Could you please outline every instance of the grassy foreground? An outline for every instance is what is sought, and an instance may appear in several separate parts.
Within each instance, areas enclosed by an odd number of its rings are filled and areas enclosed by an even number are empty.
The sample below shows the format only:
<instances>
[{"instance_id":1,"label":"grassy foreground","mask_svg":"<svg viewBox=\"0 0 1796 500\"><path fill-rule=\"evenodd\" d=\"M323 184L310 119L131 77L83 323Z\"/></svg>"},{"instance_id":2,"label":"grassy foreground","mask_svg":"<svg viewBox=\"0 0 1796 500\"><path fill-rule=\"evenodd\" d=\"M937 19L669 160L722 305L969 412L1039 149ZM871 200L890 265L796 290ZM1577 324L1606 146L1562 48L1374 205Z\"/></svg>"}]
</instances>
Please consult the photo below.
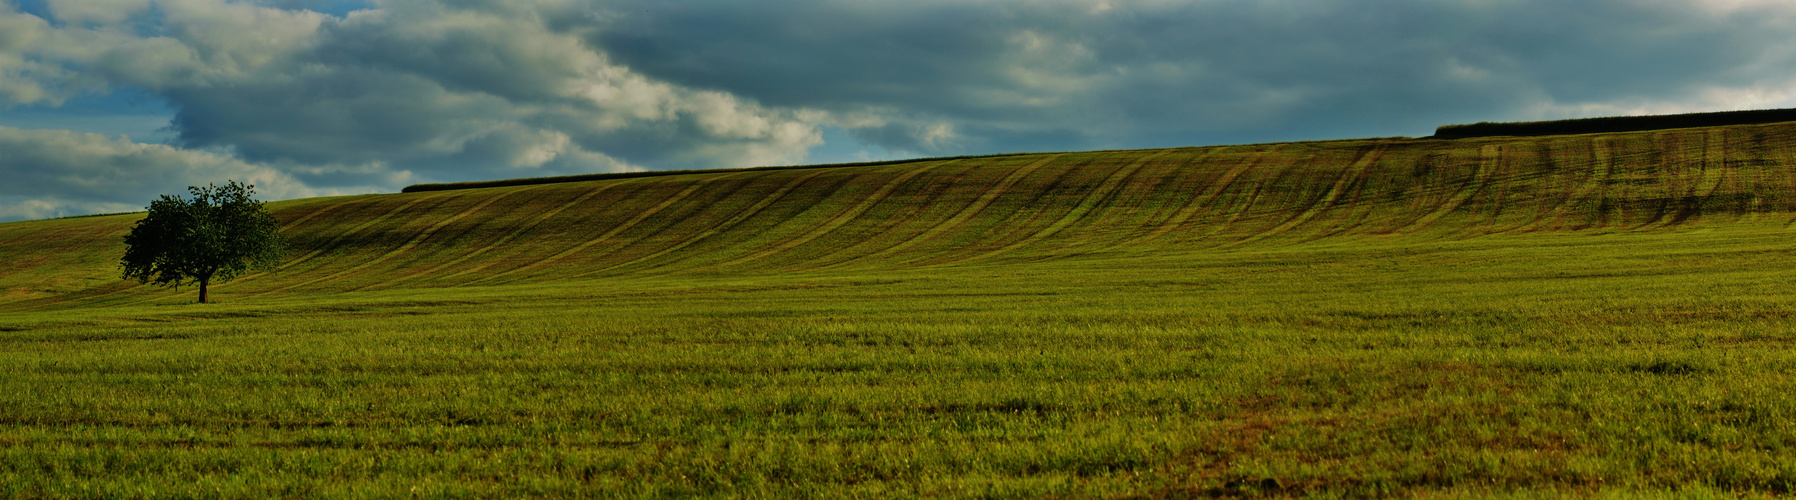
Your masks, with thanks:
<instances>
[{"instance_id":1,"label":"grassy foreground","mask_svg":"<svg viewBox=\"0 0 1796 500\"><path fill-rule=\"evenodd\" d=\"M296 250L284 269L214 288L219 305L118 281L113 266L132 215L0 224L0 495L22 497L752 496L757 497L1605 496L1787 494L1796 487L1796 332L1791 327L1796 126L1784 124L1604 135L1447 141L1381 140L1007 157L856 168L739 172L274 203Z\"/></svg>"}]
</instances>

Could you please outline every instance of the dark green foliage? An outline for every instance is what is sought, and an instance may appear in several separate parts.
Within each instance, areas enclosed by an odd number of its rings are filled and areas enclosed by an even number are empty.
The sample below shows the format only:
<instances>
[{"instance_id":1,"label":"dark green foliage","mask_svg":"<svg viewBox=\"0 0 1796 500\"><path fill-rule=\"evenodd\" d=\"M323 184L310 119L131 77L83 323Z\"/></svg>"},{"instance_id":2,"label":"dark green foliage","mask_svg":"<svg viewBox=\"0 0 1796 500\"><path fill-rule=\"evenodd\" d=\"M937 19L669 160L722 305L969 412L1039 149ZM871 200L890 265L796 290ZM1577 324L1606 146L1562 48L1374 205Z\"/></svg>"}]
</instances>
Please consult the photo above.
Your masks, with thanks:
<instances>
[{"instance_id":1,"label":"dark green foliage","mask_svg":"<svg viewBox=\"0 0 1796 500\"><path fill-rule=\"evenodd\" d=\"M1482 122L1474 124L1449 125L1438 127L1433 138L1448 139L1494 136L1533 136L1628 132L1665 129L1759 124L1796 121L1796 109L1775 109L1644 116L1602 117L1566 120L1504 123Z\"/></svg>"},{"instance_id":2,"label":"dark green foliage","mask_svg":"<svg viewBox=\"0 0 1796 500\"><path fill-rule=\"evenodd\" d=\"M206 303L208 285L215 281L223 283L249 270L271 269L279 263L283 246L277 231L276 221L262 203L252 198L254 186L230 181L223 186L190 187L191 200L167 194L151 203L146 217L138 222L124 239L128 248L121 261L123 278L172 287L196 283L200 288L199 302Z\"/></svg>"}]
</instances>

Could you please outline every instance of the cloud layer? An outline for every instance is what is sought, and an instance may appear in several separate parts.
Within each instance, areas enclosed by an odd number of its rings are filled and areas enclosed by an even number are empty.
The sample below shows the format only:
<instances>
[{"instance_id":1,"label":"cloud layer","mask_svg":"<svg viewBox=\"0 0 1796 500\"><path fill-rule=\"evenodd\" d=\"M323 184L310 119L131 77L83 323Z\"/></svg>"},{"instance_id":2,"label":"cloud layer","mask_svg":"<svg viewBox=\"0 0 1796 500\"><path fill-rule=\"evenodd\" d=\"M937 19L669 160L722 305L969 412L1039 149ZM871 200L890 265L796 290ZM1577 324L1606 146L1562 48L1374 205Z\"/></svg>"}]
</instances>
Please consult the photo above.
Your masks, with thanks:
<instances>
[{"instance_id":1,"label":"cloud layer","mask_svg":"<svg viewBox=\"0 0 1796 500\"><path fill-rule=\"evenodd\" d=\"M1456 122L1789 105L1796 74L1791 26L1796 6L1778 2L1728 1L1665 2L1516 0L1444 2L1415 0L1165 1L1047 0L995 2L852 2L821 0L769 0L760 2L627 0L610 4L620 13L593 40L617 60L647 75L684 86L717 89L773 106L803 106L846 116L871 116L856 136L893 148L932 152L1150 146L1388 135L1427 135L1437 125ZM931 134L935 125L951 126L954 134Z\"/></svg>"},{"instance_id":2,"label":"cloud layer","mask_svg":"<svg viewBox=\"0 0 1796 500\"><path fill-rule=\"evenodd\" d=\"M0 195L0 220L140 207L156 192L178 192L189 183L221 182L219 175L257 176L269 194L282 197L393 190L407 183L651 169L734 167L850 159L813 156L813 152L873 151L890 156L1168 146L1391 135L1424 135L1443 123L1796 106L1796 8L1780 1L1731 0L1557 2L1548 0L1195 1L1049 0L880 2L859 0L102 0L0 1L0 114L28 108L35 117L113 95L148 95L171 111L168 145L145 145L100 135L0 127L0 173L33 183ZM82 179L104 177L96 168L131 178L120 190L89 189Z\"/></svg>"},{"instance_id":3,"label":"cloud layer","mask_svg":"<svg viewBox=\"0 0 1796 500\"><path fill-rule=\"evenodd\" d=\"M170 190L167 186L205 185L231 179L255 185L261 195L278 199L344 194L342 190L308 188L278 169L245 162L229 156L162 145L141 144L97 134L55 130L28 130L0 126L0 170L10 178L0 185L0 220L32 219L102 212L140 211L160 194L185 194L184 190Z\"/></svg>"}]
</instances>

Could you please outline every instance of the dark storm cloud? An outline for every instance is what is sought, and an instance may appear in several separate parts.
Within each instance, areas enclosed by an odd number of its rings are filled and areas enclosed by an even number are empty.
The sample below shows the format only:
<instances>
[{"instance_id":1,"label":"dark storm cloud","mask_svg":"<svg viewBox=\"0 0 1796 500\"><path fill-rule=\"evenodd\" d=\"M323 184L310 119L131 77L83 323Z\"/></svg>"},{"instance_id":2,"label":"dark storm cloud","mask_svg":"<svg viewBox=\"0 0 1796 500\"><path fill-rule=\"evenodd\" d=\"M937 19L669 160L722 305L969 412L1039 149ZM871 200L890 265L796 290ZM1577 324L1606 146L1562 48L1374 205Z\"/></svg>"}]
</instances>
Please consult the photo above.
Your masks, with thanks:
<instances>
[{"instance_id":1,"label":"dark storm cloud","mask_svg":"<svg viewBox=\"0 0 1796 500\"><path fill-rule=\"evenodd\" d=\"M1080 130L1067 148L1153 145L1377 135L1427 135L1438 124L1472 120L1546 118L1585 110L1623 112L1664 102L1705 106L1703 91L1718 87L1787 86L1792 76L1788 57L1774 49L1792 41L1785 13L1733 2L1715 4L1529 1L1017 2L831 2L819 0L777 0L747 3L717 0L693 2L622 1L593 42L640 73L682 85L721 90L776 106L807 106L839 113L886 110L895 121L945 122L968 134L979 127L1021 135ZM883 122L859 137L895 147L921 149ZM1005 151L1011 140L983 133L960 142Z\"/></svg>"}]
</instances>

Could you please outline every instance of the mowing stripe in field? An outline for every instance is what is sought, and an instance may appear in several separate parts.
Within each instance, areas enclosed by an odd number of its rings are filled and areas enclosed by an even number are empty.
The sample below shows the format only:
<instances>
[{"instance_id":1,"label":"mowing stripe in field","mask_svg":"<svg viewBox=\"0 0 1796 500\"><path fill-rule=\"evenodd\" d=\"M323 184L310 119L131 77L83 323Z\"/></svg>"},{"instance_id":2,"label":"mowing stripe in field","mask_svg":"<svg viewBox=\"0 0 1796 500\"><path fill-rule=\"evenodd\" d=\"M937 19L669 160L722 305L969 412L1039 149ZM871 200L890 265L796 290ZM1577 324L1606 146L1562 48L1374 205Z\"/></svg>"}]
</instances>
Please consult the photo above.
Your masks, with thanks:
<instances>
[{"instance_id":1,"label":"mowing stripe in field","mask_svg":"<svg viewBox=\"0 0 1796 500\"><path fill-rule=\"evenodd\" d=\"M1725 159L1727 139L1723 130L1715 129L1707 132L1704 137L1704 150L1699 167L1699 176L1692 184L1686 198L1685 210L1681 211L1671 224L1678 224L1702 216L1703 206L1707 205L1714 193L1729 177Z\"/></svg>"},{"instance_id":2,"label":"mowing stripe in field","mask_svg":"<svg viewBox=\"0 0 1796 500\"><path fill-rule=\"evenodd\" d=\"M1172 150L1163 150L1153 154L1140 158L1117 169L1096 187L1086 194L1078 205L1047 227L1040 230L1021 240L988 252L959 260L962 263L992 258L1035 243L1054 235L1084 218L1096 209L1099 204L1110 196L1125 180L1136 172L1151 159L1168 154Z\"/></svg>"},{"instance_id":3,"label":"mowing stripe in field","mask_svg":"<svg viewBox=\"0 0 1796 500\"><path fill-rule=\"evenodd\" d=\"M1791 203L1793 199L1787 190L1796 189L1796 146L1785 140L1773 140L1758 149L1762 152L1749 159L1743 159L1743 166L1749 166L1760 173L1756 175L1756 183L1751 192L1755 199L1763 199L1762 205L1765 210L1759 213L1760 218L1773 217L1781 217L1794 211ZM1782 223L1786 229L1796 224L1796 218Z\"/></svg>"},{"instance_id":4,"label":"mowing stripe in field","mask_svg":"<svg viewBox=\"0 0 1796 500\"><path fill-rule=\"evenodd\" d=\"M727 268L746 262L761 260L811 242L847 224L887 197L899 187L923 173L945 165L956 163L961 160L952 160L918 167L898 176L864 198L849 210L839 214L809 232L798 237L787 240L771 248L711 266L715 268Z\"/></svg>"},{"instance_id":5,"label":"mowing stripe in field","mask_svg":"<svg viewBox=\"0 0 1796 500\"><path fill-rule=\"evenodd\" d=\"M330 282L342 277L368 268L402 254L406 253L445 226L481 211L492 204L518 192L510 191L487 196L485 200L448 217L443 218L415 235L403 244L372 259L343 270L310 280L277 288L270 292L286 291L293 288L314 285L319 283ZM371 284L351 291L367 287Z\"/></svg>"},{"instance_id":6,"label":"mowing stripe in field","mask_svg":"<svg viewBox=\"0 0 1796 500\"><path fill-rule=\"evenodd\" d=\"M896 245L913 240L977 202L982 194L1022 165L1033 162L1045 155L1014 157L1022 163L997 162L984 165L962 163L950 168L939 169L908 184L861 216L863 223L847 226L832 238L845 244L833 246L813 246L800 256L807 263L802 269L808 271L830 270L869 265L882 268L905 267L907 263L870 259L872 255Z\"/></svg>"},{"instance_id":7,"label":"mowing stripe in field","mask_svg":"<svg viewBox=\"0 0 1796 500\"><path fill-rule=\"evenodd\" d=\"M1576 174L1561 173L1573 168L1578 168L1577 172L1590 172L1593 167L1585 166L1601 163L1608 153L1601 151L1606 145L1601 138L1586 138L1579 140L1568 140L1536 143L1537 154L1535 160L1539 165L1549 171L1534 182L1539 192L1552 192L1554 196L1543 198L1534 205L1534 218L1506 232L1531 232L1541 230L1559 219L1559 214L1575 204L1580 192L1589 185L1587 180L1575 186L1566 185L1578 180Z\"/></svg>"},{"instance_id":8,"label":"mowing stripe in field","mask_svg":"<svg viewBox=\"0 0 1796 500\"><path fill-rule=\"evenodd\" d=\"M1099 201L1088 215L1062 231L1055 239L1065 242L1058 249L1081 248L1103 250L1112 249L1132 243L1134 237L1158 225L1155 221L1163 206L1155 203L1156 195L1165 195L1161 191L1175 188L1166 187L1171 179L1180 176L1168 174L1182 166L1214 155L1222 148L1210 148L1184 158L1183 162L1169 158L1178 153L1190 152L1183 149L1167 149L1160 153L1140 156L1134 170L1121 180L1114 190Z\"/></svg>"},{"instance_id":9,"label":"mowing stripe in field","mask_svg":"<svg viewBox=\"0 0 1796 500\"><path fill-rule=\"evenodd\" d=\"M730 201L739 201L738 194L756 184L753 177L761 172L743 172L726 175L735 182L728 182L714 179L712 186L675 205L668 210L637 225L638 234L625 240L630 231L619 234L620 242L606 247L607 251L595 260L585 261L581 264L587 268L595 266L612 267L606 260L633 260L645 253L658 253L661 248L690 238L695 231L694 225L701 227L710 227L708 221L730 209ZM581 271L579 275L587 275L592 271ZM655 226L653 221L667 221Z\"/></svg>"},{"instance_id":10,"label":"mowing stripe in field","mask_svg":"<svg viewBox=\"0 0 1796 500\"><path fill-rule=\"evenodd\" d=\"M1700 216L1704 204L1725 178L1724 162L1717 159L1722 155L1716 149L1726 140L1714 133L1697 137L1684 133L1674 135L1677 144L1686 145L1693 140L1701 140L1701 156L1690 161L1671 163L1680 168L1675 172L1657 171L1663 189L1655 193L1660 201L1658 210L1653 217L1646 219L1631 229L1678 226ZM1629 201L1629 196L1618 196L1619 201ZM1663 145L1665 138L1655 137Z\"/></svg>"},{"instance_id":11,"label":"mowing stripe in field","mask_svg":"<svg viewBox=\"0 0 1796 500\"><path fill-rule=\"evenodd\" d=\"M340 233L338 233L314 250L296 259L291 260L277 267L274 272L278 272L308 261L329 250L336 248L344 239L372 226L387 220L421 202L441 198L447 194L441 194L434 196L421 196L402 204L386 213L371 219Z\"/></svg>"},{"instance_id":12,"label":"mowing stripe in field","mask_svg":"<svg viewBox=\"0 0 1796 500\"><path fill-rule=\"evenodd\" d=\"M1759 189L1766 184L1767 169L1758 164L1744 162L1739 163L1733 183L1734 192L1750 194L1749 204L1744 210L1743 221L1750 223L1757 222L1760 218L1763 202ZM1765 146L1763 136L1757 133L1757 128L1745 128L1731 131L1737 134L1744 134L1729 144L1747 143L1742 149L1753 153L1757 156L1764 156Z\"/></svg>"},{"instance_id":13,"label":"mowing stripe in field","mask_svg":"<svg viewBox=\"0 0 1796 500\"><path fill-rule=\"evenodd\" d=\"M1216 181L1203 187L1196 195L1190 198L1168 219L1136 243L1145 243L1155 241L1176 230L1182 229L1184 225L1199 213L1214 208L1207 205L1234 184L1239 176L1261 162L1264 157L1264 152L1255 152L1244 157L1241 161L1218 177Z\"/></svg>"},{"instance_id":14,"label":"mowing stripe in field","mask_svg":"<svg viewBox=\"0 0 1796 500\"><path fill-rule=\"evenodd\" d=\"M1771 156L1772 145L1767 142L1762 127L1753 127L1731 131L1746 136L1740 139L1750 144L1742 148L1752 154L1739 163L1740 175L1736 179L1738 192L1749 193L1751 197L1750 204L1746 209L1744 221L1749 223L1758 222L1766 215L1767 189L1776 181L1772 178L1778 173L1767 164L1762 162L1753 162L1748 158L1765 158Z\"/></svg>"},{"instance_id":15,"label":"mowing stripe in field","mask_svg":"<svg viewBox=\"0 0 1796 500\"><path fill-rule=\"evenodd\" d=\"M314 218L340 207L348 205L348 201L343 202L328 204L318 208L295 220L280 224L286 228L291 228L300 226Z\"/></svg>"},{"instance_id":16,"label":"mowing stripe in field","mask_svg":"<svg viewBox=\"0 0 1796 500\"><path fill-rule=\"evenodd\" d=\"M1034 196L1021 196L1007 200L1001 197L983 212L989 215L968 220L960 234L973 240L957 246L951 244L942 249L929 252L922 258L909 261L909 265L922 266L950 265L962 260L968 254L992 250L1033 233L1038 226L1050 224L1062 214L1049 209L1054 206L1067 205L1053 203L1053 194L1061 192L1065 186L1085 177L1094 163L1099 163L1115 155L1076 155L1048 164L1030 176L1047 175L1046 181L1040 181L1033 190Z\"/></svg>"},{"instance_id":17,"label":"mowing stripe in field","mask_svg":"<svg viewBox=\"0 0 1796 500\"><path fill-rule=\"evenodd\" d=\"M722 179L744 175L746 171L704 176L673 196L650 208L640 212L630 219L613 227L597 236L550 256L528 264L469 281L469 285L498 279L521 272L534 270L558 263L564 259L600 244L608 242L617 235L636 226L645 220L682 201L696 192Z\"/></svg>"},{"instance_id":18,"label":"mowing stripe in field","mask_svg":"<svg viewBox=\"0 0 1796 500\"><path fill-rule=\"evenodd\" d=\"M847 203L836 199L845 196L849 199L859 199L852 195L837 196L856 185L855 176L835 175L806 176L806 182L789 184L795 189L817 189L813 192L799 191L799 195L787 194L782 198L792 201L791 205L782 211L775 210L780 204L778 199L758 210L759 214L742 220L730 229L716 234L737 234L740 238L709 238L695 242L695 246L704 244L708 241L718 241L719 247L701 250L691 248L643 268L638 271L664 269L679 263L684 269L663 271L667 273L704 273L715 269L719 263L735 259L741 255L757 251L774 242L783 241L791 234L801 234L811 229L814 218L804 217L814 211L833 214L830 207Z\"/></svg>"},{"instance_id":19,"label":"mowing stripe in field","mask_svg":"<svg viewBox=\"0 0 1796 500\"><path fill-rule=\"evenodd\" d=\"M1343 233L1362 224L1376 204L1369 202L1362 202L1380 177L1377 166L1391 164L1403 158L1389 155L1382 155L1348 182L1343 195L1344 200L1337 200L1333 207L1326 207L1319 211L1315 220L1317 228L1312 236L1304 239L1310 241ZM1321 219L1323 213L1334 212L1340 215L1327 219Z\"/></svg>"},{"instance_id":20,"label":"mowing stripe in field","mask_svg":"<svg viewBox=\"0 0 1796 500\"><path fill-rule=\"evenodd\" d=\"M1470 183L1462 183L1460 188L1446 201L1427 214L1416 220L1399 232L1402 234L1413 234L1433 226L1436 222L1465 205L1467 201L1487 187L1498 169L1502 158L1503 147L1499 145L1484 145L1480 149L1474 180Z\"/></svg>"},{"instance_id":21,"label":"mowing stripe in field","mask_svg":"<svg viewBox=\"0 0 1796 500\"><path fill-rule=\"evenodd\" d=\"M1606 184L1615 167L1613 161L1615 154L1615 143L1608 138L1598 138L1593 140L1592 151L1594 158L1591 174L1579 188L1567 197L1567 201L1555 208L1552 219L1556 229L1574 224L1566 219L1575 215L1586 204L1586 199Z\"/></svg>"},{"instance_id":22,"label":"mowing stripe in field","mask_svg":"<svg viewBox=\"0 0 1796 500\"><path fill-rule=\"evenodd\" d=\"M1013 186L1024 178L1050 163L1065 156L1065 154L1046 155L1041 159L1018 168L988 188L971 203L952 216L934 225L922 233L867 256L868 259L880 258L904 251L919 244L931 241L945 233L959 228L982 212L1001 196L1007 193ZM827 269L839 267L850 263L844 262L820 268Z\"/></svg>"},{"instance_id":23,"label":"mowing stripe in field","mask_svg":"<svg viewBox=\"0 0 1796 500\"><path fill-rule=\"evenodd\" d=\"M1576 174L1558 173L1564 170L1575 172L1587 171L1576 158L1591 158L1591 145L1586 138L1568 141L1542 141L1534 143L1532 155L1525 149L1526 143L1505 143L1489 174L1489 179L1483 181L1483 192L1472 196L1463 206L1463 211L1476 214L1488 208L1490 215L1489 227L1479 230L1485 234L1507 234L1532 231L1550 219L1548 215L1552 209L1565 203L1568 179L1575 180ZM1483 167L1482 152L1479 167ZM1476 202L1481 198L1489 203Z\"/></svg>"},{"instance_id":24,"label":"mowing stripe in field","mask_svg":"<svg viewBox=\"0 0 1796 500\"><path fill-rule=\"evenodd\" d=\"M1727 152L1728 140L1723 129L1710 130L1706 135L1702 180L1699 185L1701 191L1694 194L1699 202L1705 201L1712 196L1728 176L1729 170L1725 157Z\"/></svg>"},{"instance_id":25,"label":"mowing stripe in field","mask_svg":"<svg viewBox=\"0 0 1796 500\"><path fill-rule=\"evenodd\" d=\"M543 223L576 206L580 205L597 196L625 183L615 182L596 181L597 185L578 197L543 213L529 222L515 228L497 240L467 253L462 256L434 267L402 277L400 281L407 281L426 276L430 276L438 270L451 269L460 264L497 248L502 248L522 234L538 227ZM449 278L483 270L500 262L500 259L490 259L479 264L443 277Z\"/></svg>"},{"instance_id":26,"label":"mowing stripe in field","mask_svg":"<svg viewBox=\"0 0 1796 500\"><path fill-rule=\"evenodd\" d=\"M1228 214L1228 218L1219 223L1213 224L1209 230L1194 239L1200 241L1215 237L1234 227L1236 223L1246 216L1258 202L1266 186L1274 182L1286 170L1293 166L1288 157L1276 157L1279 161L1268 164L1264 162L1258 162L1253 169L1258 175L1252 176L1250 187L1244 188L1245 195L1236 195L1242 197L1238 207ZM1257 172L1261 166L1271 166L1272 171L1263 173ZM1228 191L1226 187L1218 191L1219 195ZM1219 249L1226 242L1216 245Z\"/></svg>"},{"instance_id":27,"label":"mowing stripe in field","mask_svg":"<svg viewBox=\"0 0 1796 500\"><path fill-rule=\"evenodd\" d=\"M438 222L420 233L401 246L373 260L325 278L319 281L328 281L334 277L368 267L409 251L450 224L474 214L480 213L489 206L512 195L529 193L546 189L550 184L527 189L504 192L489 196L485 201ZM417 274L412 274L373 283L355 288L349 291L381 288L404 281ZM430 267L426 272L440 268L440 265Z\"/></svg>"},{"instance_id":28,"label":"mowing stripe in field","mask_svg":"<svg viewBox=\"0 0 1796 500\"><path fill-rule=\"evenodd\" d=\"M755 216L771 205L784 198L799 187L817 177L829 172L827 169L816 169L811 172L793 179L780 186L778 190L760 199L753 205L732 215L732 216L705 230L652 254L641 256L631 260L574 276L585 277L626 266L655 259L680 250L726 231ZM644 269L647 270L661 268L674 261L666 261Z\"/></svg>"},{"instance_id":29,"label":"mowing stripe in field","mask_svg":"<svg viewBox=\"0 0 1796 500\"><path fill-rule=\"evenodd\" d=\"M1098 189L1109 191L1096 197L1082 200L1081 207L1087 210L1082 214L1070 213L1057 222L1059 229L1049 228L1061 243L1052 247L1047 253L1065 252L1077 248L1090 248L1094 243L1102 249L1112 249L1127 243L1127 239L1115 232L1119 228L1125 226L1127 221L1142 216L1122 209L1121 201L1130 191L1131 181L1148 169L1148 165L1178 150L1167 149L1156 153L1141 156L1118 172L1109 177ZM1109 242L1098 240L1099 235L1111 237ZM1080 229L1091 229L1096 231L1076 232Z\"/></svg>"},{"instance_id":30,"label":"mowing stripe in field","mask_svg":"<svg viewBox=\"0 0 1796 500\"><path fill-rule=\"evenodd\" d=\"M1654 133L1646 144L1651 148L1665 149L1675 145L1681 152L1672 158L1661 158L1658 162L1633 164L1620 160L1613 162L1611 176L1618 180L1627 178L1638 172L1650 173L1655 177L1650 190L1637 187L1625 190L1620 195L1612 196L1616 204L1626 204L1635 197L1646 196L1657 200L1650 217L1643 218L1630 229L1642 229L1675 225L1676 221L1686 216L1691 201L1690 196L1699 189L1704 169L1701 159L1692 160L1680 150L1689 148L1690 135L1683 133ZM1630 151L1626 148L1615 152L1617 158L1625 158Z\"/></svg>"},{"instance_id":31,"label":"mowing stripe in field","mask_svg":"<svg viewBox=\"0 0 1796 500\"><path fill-rule=\"evenodd\" d=\"M1270 229L1221 246L1221 248L1230 248L1255 242L1279 235L1308 221L1334 205L1349 185L1362 176L1373 163L1380 158L1384 150L1384 146L1375 146L1349 167L1345 169L1327 193L1319 200L1297 215Z\"/></svg>"}]
</instances>

